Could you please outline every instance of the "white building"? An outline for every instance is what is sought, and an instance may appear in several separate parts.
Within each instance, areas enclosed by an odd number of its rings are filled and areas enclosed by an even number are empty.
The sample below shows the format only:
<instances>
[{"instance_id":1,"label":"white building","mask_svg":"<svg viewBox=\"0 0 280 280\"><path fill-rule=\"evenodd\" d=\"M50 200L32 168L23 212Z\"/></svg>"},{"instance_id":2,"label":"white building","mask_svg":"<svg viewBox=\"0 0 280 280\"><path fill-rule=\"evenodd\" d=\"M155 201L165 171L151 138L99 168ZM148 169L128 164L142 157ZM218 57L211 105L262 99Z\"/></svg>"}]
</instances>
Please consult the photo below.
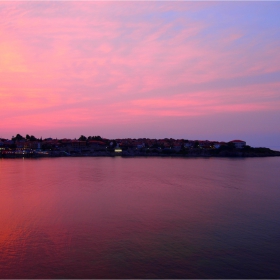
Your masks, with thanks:
<instances>
[{"instance_id":1,"label":"white building","mask_svg":"<svg viewBox=\"0 0 280 280\"><path fill-rule=\"evenodd\" d=\"M246 145L246 142L241 140L233 140L229 142L234 144L236 148L241 149Z\"/></svg>"}]
</instances>

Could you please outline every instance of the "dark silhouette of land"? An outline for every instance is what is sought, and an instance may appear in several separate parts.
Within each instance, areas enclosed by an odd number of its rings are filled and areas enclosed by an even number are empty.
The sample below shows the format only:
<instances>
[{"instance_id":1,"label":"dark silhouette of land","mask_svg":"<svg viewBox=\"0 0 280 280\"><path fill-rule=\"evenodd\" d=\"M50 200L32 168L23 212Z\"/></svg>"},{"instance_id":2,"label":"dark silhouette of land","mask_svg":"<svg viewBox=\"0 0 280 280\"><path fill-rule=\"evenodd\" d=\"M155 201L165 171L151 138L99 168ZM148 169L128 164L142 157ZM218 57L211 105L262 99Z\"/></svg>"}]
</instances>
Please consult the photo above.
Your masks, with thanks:
<instances>
[{"instance_id":1,"label":"dark silhouette of land","mask_svg":"<svg viewBox=\"0 0 280 280\"><path fill-rule=\"evenodd\" d=\"M50 138L42 139L28 134L24 137L18 134L10 139L6 139L0 138L0 157L5 158L9 158L28 157L32 158L43 157L56 157L99 156L121 156L125 157L144 156L160 156L164 157L168 156L177 157L255 157L280 156L280 152L263 147L254 148L248 145L242 140L233 140L229 142L202 140L172 139L172 138L157 139L141 138L107 139L100 136L87 136L82 135L77 139L56 139Z\"/></svg>"}]
</instances>

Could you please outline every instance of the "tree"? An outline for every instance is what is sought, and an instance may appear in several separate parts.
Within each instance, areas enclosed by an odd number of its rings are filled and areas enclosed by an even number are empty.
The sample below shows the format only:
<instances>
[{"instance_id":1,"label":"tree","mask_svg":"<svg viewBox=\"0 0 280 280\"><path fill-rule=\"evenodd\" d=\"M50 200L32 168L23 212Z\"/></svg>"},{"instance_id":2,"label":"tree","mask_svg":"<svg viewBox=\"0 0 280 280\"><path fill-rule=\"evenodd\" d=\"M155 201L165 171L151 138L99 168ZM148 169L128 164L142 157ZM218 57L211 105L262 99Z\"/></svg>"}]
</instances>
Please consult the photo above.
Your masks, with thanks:
<instances>
[{"instance_id":1,"label":"tree","mask_svg":"<svg viewBox=\"0 0 280 280\"><path fill-rule=\"evenodd\" d=\"M19 134L17 134L15 138L14 136L12 139L14 141L19 141L24 139L24 137Z\"/></svg>"},{"instance_id":2,"label":"tree","mask_svg":"<svg viewBox=\"0 0 280 280\"><path fill-rule=\"evenodd\" d=\"M101 141L102 139L102 137L98 136L90 136L89 135L88 140L92 140Z\"/></svg>"},{"instance_id":3,"label":"tree","mask_svg":"<svg viewBox=\"0 0 280 280\"><path fill-rule=\"evenodd\" d=\"M31 135L30 137L30 141L37 141L37 138L35 136Z\"/></svg>"},{"instance_id":4,"label":"tree","mask_svg":"<svg viewBox=\"0 0 280 280\"><path fill-rule=\"evenodd\" d=\"M227 145L227 149L230 150L235 150L235 148L236 148L234 143L230 142L228 142Z\"/></svg>"},{"instance_id":5,"label":"tree","mask_svg":"<svg viewBox=\"0 0 280 280\"><path fill-rule=\"evenodd\" d=\"M243 148L243 150L249 151L247 150L252 150L252 147L248 145L245 145Z\"/></svg>"},{"instance_id":6,"label":"tree","mask_svg":"<svg viewBox=\"0 0 280 280\"><path fill-rule=\"evenodd\" d=\"M88 139L83 135L82 134L78 140L81 141L86 141Z\"/></svg>"}]
</instances>

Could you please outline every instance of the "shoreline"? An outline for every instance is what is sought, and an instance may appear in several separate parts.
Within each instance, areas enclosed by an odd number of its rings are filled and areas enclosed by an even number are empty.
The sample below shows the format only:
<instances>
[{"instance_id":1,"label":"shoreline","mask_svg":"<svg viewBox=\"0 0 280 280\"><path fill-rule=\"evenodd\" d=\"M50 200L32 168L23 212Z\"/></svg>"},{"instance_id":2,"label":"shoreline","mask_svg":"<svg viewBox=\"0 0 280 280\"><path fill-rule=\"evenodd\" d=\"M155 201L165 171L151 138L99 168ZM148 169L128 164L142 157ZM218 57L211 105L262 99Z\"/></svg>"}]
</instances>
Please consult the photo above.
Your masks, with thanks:
<instances>
[{"instance_id":1,"label":"shoreline","mask_svg":"<svg viewBox=\"0 0 280 280\"><path fill-rule=\"evenodd\" d=\"M152 157L173 158L252 158L275 157L280 156L280 151L275 151L268 149L270 151L261 151L263 152L255 151L218 151L207 151L203 150L198 152L196 151L192 151L188 153L151 153L139 152L135 153L127 152L123 151L118 153L114 152L98 152L88 153L66 154L62 152L49 152L44 154L34 153L36 152L21 154L12 153L8 154L0 154L0 159L10 159L29 158L33 159L44 158L51 158L66 157L70 158L79 157L115 157L130 158L143 157L148 158Z\"/></svg>"}]
</instances>

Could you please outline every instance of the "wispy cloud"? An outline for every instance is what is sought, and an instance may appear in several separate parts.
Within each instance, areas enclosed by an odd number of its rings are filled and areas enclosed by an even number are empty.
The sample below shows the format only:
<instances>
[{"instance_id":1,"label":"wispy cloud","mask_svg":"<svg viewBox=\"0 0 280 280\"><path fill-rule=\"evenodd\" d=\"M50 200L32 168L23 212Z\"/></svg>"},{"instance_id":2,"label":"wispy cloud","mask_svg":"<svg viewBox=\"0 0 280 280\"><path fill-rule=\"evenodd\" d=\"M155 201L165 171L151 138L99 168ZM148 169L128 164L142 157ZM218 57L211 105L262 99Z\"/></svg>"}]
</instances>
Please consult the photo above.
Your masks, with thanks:
<instances>
[{"instance_id":1,"label":"wispy cloud","mask_svg":"<svg viewBox=\"0 0 280 280\"><path fill-rule=\"evenodd\" d=\"M2 125L3 130L20 127L15 123L24 123L23 128L28 131L30 124L34 127L76 127L80 125L85 128L93 123L107 124L109 131L117 122L138 123L151 117L166 123L166 118L175 116L185 118L198 116L207 118L211 115L232 112L231 117L241 112L255 112L277 110L280 101L279 86L278 82L280 77L279 54L280 41L278 33L280 24L276 11L280 3L264 3L167 2L89 2L0 2L0 100L1 118L6 122ZM150 133L157 134L152 127ZM176 127L179 134L180 125Z\"/></svg>"}]
</instances>

